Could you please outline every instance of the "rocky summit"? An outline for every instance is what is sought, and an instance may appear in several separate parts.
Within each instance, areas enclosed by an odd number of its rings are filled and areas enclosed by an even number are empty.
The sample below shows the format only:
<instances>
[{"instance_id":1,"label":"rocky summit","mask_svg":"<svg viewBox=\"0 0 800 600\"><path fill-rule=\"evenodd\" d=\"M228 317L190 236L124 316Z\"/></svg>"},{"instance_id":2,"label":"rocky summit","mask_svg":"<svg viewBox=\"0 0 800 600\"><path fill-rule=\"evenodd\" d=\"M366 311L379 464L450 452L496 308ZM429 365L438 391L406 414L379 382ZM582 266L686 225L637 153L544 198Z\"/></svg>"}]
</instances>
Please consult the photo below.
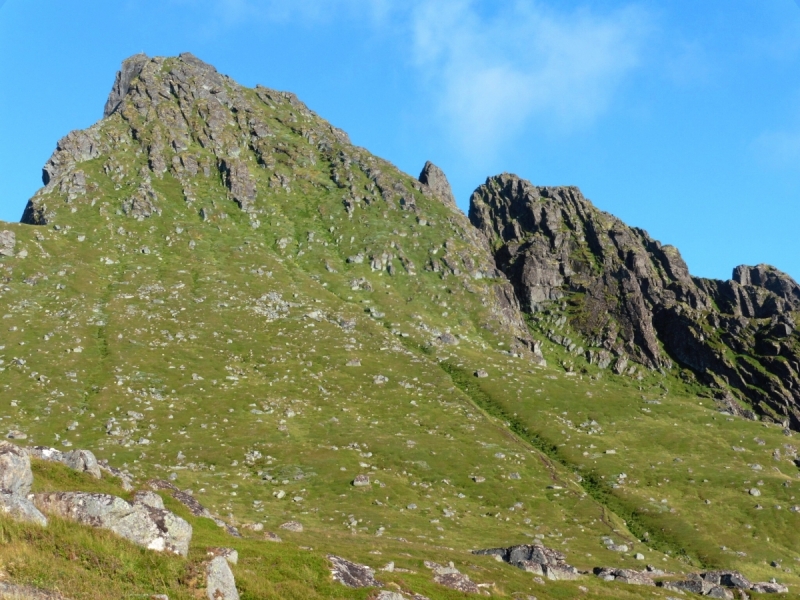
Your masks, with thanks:
<instances>
[{"instance_id":1,"label":"rocky summit","mask_svg":"<svg viewBox=\"0 0 800 600\"><path fill-rule=\"evenodd\" d=\"M509 173L491 177L473 193L468 216L459 210L445 173L429 161L414 178L362 148L288 92L242 86L191 54L152 58L140 53L123 62L97 124L65 135L43 168L43 186L27 203L20 223L0 223L0 466L0 593L33 598L463 598L671 598L696 594L729 599L800 590L800 510L797 316L800 286L771 265L738 266L728 282L692 277L679 252L593 206L576 187L538 187Z\"/></svg>"}]
</instances>

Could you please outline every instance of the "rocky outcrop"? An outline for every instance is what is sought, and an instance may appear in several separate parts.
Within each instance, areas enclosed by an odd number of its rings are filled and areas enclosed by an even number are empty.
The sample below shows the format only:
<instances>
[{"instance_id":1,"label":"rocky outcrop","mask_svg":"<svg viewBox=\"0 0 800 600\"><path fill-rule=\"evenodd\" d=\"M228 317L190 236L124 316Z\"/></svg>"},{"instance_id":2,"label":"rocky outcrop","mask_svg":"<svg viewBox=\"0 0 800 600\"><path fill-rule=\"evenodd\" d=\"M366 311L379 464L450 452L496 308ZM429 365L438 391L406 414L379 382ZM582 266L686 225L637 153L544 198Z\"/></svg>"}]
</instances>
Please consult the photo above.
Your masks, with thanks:
<instances>
[{"instance_id":1,"label":"rocky outcrop","mask_svg":"<svg viewBox=\"0 0 800 600\"><path fill-rule=\"evenodd\" d=\"M489 179L472 194L469 217L493 249L496 264L512 282L517 298L553 342L566 345L573 354L583 354L588 362L611 367L619 374L635 373L638 365L653 369L670 367L674 361L693 371L702 382L717 388L754 407L761 415L800 430L800 339L795 332L793 312L800 309L800 286L787 275L767 265L737 267L730 281L693 278L677 249L652 239L645 231L625 225L622 221L595 208L576 187L539 187L507 173Z\"/></svg>"},{"instance_id":2,"label":"rocky outcrop","mask_svg":"<svg viewBox=\"0 0 800 600\"><path fill-rule=\"evenodd\" d=\"M216 556L206 564L206 595L209 600L239 600L239 594L236 587L233 573L226 558L222 556Z\"/></svg>"},{"instance_id":3,"label":"rocky outcrop","mask_svg":"<svg viewBox=\"0 0 800 600\"><path fill-rule=\"evenodd\" d=\"M66 597L57 592L45 590L30 586L14 584L6 581L0 581L0 598L6 598L10 600L68 600Z\"/></svg>"},{"instance_id":4,"label":"rocky outcrop","mask_svg":"<svg viewBox=\"0 0 800 600\"><path fill-rule=\"evenodd\" d=\"M542 575L552 580L569 580L576 579L579 575L578 569L566 563L566 556L537 542L531 545L525 544L503 548L493 548L473 551L473 554L495 556L505 562L536 575Z\"/></svg>"},{"instance_id":5,"label":"rocky outcrop","mask_svg":"<svg viewBox=\"0 0 800 600\"><path fill-rule=\"evenodd\" d=\"M629 569L599 567L594 569L595 575L605 581L616 581L633 585L656 586L651 573Z\"/></svg>"},{"instance_id":6,"label":"rocky outcrop","mask_svg":"<svg viewBox=\"0 0 800 600\"><path fill-rule=\"evenodd\" d=\"M350 588L375 587L380 587L381 584L374 578L374 570L368 566L359 564L334 555L329 555L327 557L331 564L331 573L334 580Z\"/></svg>"},{"instance_id":7,"label":"rocky outcrop","mask_svg":"<svg viewBox=\"0 0 800 600\"><path fill-rule=\"evenodd\" d=\"M47 520L29 499L33 477L29 456L24 449L8 442L0 441L0 512L7 515L16 520L35 523L43 526L47 525Z\"/></svg>"},{"instance_id":8,"label":"rocky outcrop","mask_svg":"<svg viewBox=\"0 0 800 600\"><path fill-rule=\"evenodd\" d=\"M13 231L4 230L0 232L0 256L13 257L16 243L16 237Z\"/></svg>"},{"instance_id":9,"label":"rocky outcrop","mask_svg":"<svg viewBox=\"0 0 800 600\"><path fill-rule=\"evenodd\" d=\"M172 552L183 556L187 555L193 528L184 520L165 509L160 497L151 492L138 495L132 504L121 498L106 494L75 492L38 493L34 497L34 503L43 512L78 522L82 524L109 530L126 539L151 550Z\"/></svg>"},{"instance_id":10,"label":"rocky outcrop","mask_svg":"<svg viewBox=\"0 0 800 600\"><path fill-rule=\"evenodd\" d=\"M127 94L132 81L139 76L145 64L149 59L144 53L140 53L129 58L124 61L120 70L117 74L115 81L104 108L103 116L107 117L114 113L120 106L123 100Z\"/></svg>"},{"instance_id":11,"label":"rocky outcrop","mask_svg":"<svg viewBox=\"0 0 800 600\"><path fill-rule=\"evenodd\" d=\"M65 453L54 448L42 446L37 446L26 449L31 456L43 460L59 462L71 468L80 472L85 472L99 480L102 476L100 465L92 452L87 450L75 450Z\"/></svg>"},{"instance_id":12,"label":"rocky outcrop","mask_svg":"<svg viewBox=\"0 0 800 600\"><path fill-rule=\"evenodd\" d=\"M425 164L418 179L423 184L427 186L431 193L442 201L446 205L455 209L457 205L450 185L444 171L428 160Z\"/></svg>"}]
</instances>

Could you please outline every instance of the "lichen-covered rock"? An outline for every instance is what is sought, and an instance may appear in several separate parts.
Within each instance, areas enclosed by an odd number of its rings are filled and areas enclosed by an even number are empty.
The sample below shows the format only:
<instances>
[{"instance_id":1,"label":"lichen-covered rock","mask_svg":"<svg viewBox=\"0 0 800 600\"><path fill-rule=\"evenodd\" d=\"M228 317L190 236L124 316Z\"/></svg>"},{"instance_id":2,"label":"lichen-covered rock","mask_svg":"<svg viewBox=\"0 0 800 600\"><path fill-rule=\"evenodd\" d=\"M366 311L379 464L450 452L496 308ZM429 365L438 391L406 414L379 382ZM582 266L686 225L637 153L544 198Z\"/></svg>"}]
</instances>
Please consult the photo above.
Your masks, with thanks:
<instances>
[{"instance_id":1,"label":"lichen-covered rock","mask_svg":"<svg viewBox=\"0 0 800 600\"><path fill-rule=\"evenodd\" d=\"M75 492L38 493L34 495L34 503L42 512L55 515L75 521L82 524L109 530L141 546L157 551L165 551L187 556L193 528L186 521L166 510L141 503L130 503L121 498L106 494Z\"/></svg>"},{"instance_id":2,"label":"lichen-covered rock","mask_svg":"<svg viewBox=\"0 0 800 600\"><path fill-rule=\"evenodd\" d=\"M4 230L0 232L0 256L13 257L16 243L16 237L13 231Z\"/></svg>"},{"instance_id":3,"label":"lichen-covered rock","mask_svg":"<svg viewBox=\"0 0 800 600\"><path fill-rule=\"evenodd\" d=\"M36 588L31 586L19 585L5 581L0 581L0 598L6 598L10 600L68 600L66 597L57 592Z\"/></svg>"},{"instance_id":4,"label":"lichen-covered rock","mask_svg":"<svg viewBox=\"0 0 800 600\"><path fill-rule=\"evenodd\" d=\"M129 216L142 220L155 214L161 214L161 210L158 207L158 195L149 181L144 180L133 195L123 202L122 208L124 213Z\"/></svg>"},{"instance_id":5,"label":"lichen-covered rock","mask_svg":"<svg viewBox=\"0 0 800 600\"><path fill-rule=\"evenodd\" d=\"M610 568L595 568L594 572L597 577L606 581L618 581L625 583L636 585L655 586L655 583L652 578L652 574L645 572L630 569Z\"/></svg>"},{"instance_id":6,"label":"lichen-covered rock","mask_svg":"<svg viewBox=\"0 0 800 600\"><path fill-rule=\"evenodd\" d=\"M328 559L332 565L331 572L334 580L348 587L354 588L371 587L379 587L380 585L374 577L374 570L368 566L355 563L340 557L332 555L328 555Z\"/></svg>"},{"instance_id":7,"label":"lichen-covered rock","mask_svg":"<svg viewBox=\"0 0 800 600\"><path fill-rule=\"evenodd\" d=\"M233 573L225 557L221 556L216 556L206 565L206 593L208 600L239 600L239 594L236 587Z\"/></svg>"},{"instance_id":8,"label":"lichen-covered rock","mask_svg":"<svg viewBox=\"0 0 800 600\"><path fill-rule=\"evenodd\" d=\"M34 446L27 449L31 456L44 460L60 462L71 468L81 472L85 472L97 479L101 479L102 475L100 466L95 456L91 451L85 450L74 450L66 453L54 448L42 446Z\"/></svg>"},{"instance_id":9,"label":"lichen-covered rock","mask_svg":"<svg viewBox=\"0 0 800 600\"><path fill-rule=\"evenodd\" d=\"M47 519L26 496L4 492L0 492L0 514L5 514L17 521L29 522L43 526L47 526Z\"/></svg>"},{"instance_id":10,"label":"lichen-covered rock","mask_svg":"<svg viewBox=\"0 0 800 600\"><path fill-rule=\"evenodd\" d=\"M532 544L525 544L513 546L506 548L493 548L473 551L473 554L495 556L514 566L537 575L542 575L553 580L565 580L574 579L579 576L578 570L567 563L565 555L538 542Z\"/></svg>"},{"instance_id":11,"label":"lichen-covered rock","mask_svg":"<svg viewBox=\"0 0 800 600\"><path fill-rule=\"evenodd\" d=\"M30 492L33 478L29 456L25 449L8 442L0 441L0 491L25 497Z\"/></svg>"}]
</instances>

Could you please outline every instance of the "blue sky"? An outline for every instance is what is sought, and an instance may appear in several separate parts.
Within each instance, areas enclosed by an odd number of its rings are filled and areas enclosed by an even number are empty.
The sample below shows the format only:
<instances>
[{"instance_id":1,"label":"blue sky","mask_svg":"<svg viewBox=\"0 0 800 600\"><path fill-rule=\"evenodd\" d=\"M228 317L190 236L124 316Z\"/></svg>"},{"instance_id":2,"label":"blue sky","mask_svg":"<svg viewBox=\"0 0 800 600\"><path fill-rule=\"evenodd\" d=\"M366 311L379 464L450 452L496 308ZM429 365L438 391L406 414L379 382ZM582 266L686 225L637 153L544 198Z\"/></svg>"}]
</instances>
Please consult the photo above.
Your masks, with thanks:
<instances>
[{"instance_id":1,"label":"blue sky","mask_svg":"<svg viewBox=\"0 0 800 600\"><path fill-rule=\"evenodd\" d=\"M800 6L793 0L548 1L424 0L135 0L104 1L0 0L0 220L18 220L26 201L40 185L41 168L62 135L97 121L121 60L132 54L171 55L188 50L244 84L291 90L323 117L350 133L352 140L416 176L427 159L445 169L461 207L467 209L470 192L488 176L508 170L541 185L576 185L599 207L679 248L694 275L727 279L735 265L768 262L799 279L800 183Z\"/></svg>"}]
</instances>

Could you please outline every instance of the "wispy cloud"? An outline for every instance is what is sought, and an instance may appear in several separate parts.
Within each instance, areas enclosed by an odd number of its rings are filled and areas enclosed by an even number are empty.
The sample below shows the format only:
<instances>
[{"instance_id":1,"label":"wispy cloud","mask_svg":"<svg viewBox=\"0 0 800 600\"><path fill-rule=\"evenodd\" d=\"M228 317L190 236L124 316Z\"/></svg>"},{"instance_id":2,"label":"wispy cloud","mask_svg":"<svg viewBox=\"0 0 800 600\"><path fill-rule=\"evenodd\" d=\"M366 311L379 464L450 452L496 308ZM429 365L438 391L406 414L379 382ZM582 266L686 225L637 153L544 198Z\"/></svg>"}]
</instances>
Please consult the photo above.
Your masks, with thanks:
<instances>
[{"instance_id":1,"label":"wispy cloud","mask_svg":"<svg viewBox=\"0 0 800 600\"><path fill-rule=\"evenodd\" d=\"M419 4L413 18L415 62L425 73L440 112L451 132L469 153L490 153L533 119L542 119L566 129L585 126L606 111L623 79L640 64L641 49L649 28L648 14L634 6L599 15L586 9L559 13L536 2L517 2L504 9L489 14L476 2L468 0L448 0L440 2Z\"/></svg>"},{"instance_id":2,"label":"wispy cloud","mask_svg":"<svg viewBox=\"0 0 800 600\"><path fill-rule=\"evenodd\" d=\"M790 168L796 170L800 167L800 131L772 131L763 133L754 141L753 148L760 162L766 167L776 169L783 169Z\"/></svg>"}]
</instances>

